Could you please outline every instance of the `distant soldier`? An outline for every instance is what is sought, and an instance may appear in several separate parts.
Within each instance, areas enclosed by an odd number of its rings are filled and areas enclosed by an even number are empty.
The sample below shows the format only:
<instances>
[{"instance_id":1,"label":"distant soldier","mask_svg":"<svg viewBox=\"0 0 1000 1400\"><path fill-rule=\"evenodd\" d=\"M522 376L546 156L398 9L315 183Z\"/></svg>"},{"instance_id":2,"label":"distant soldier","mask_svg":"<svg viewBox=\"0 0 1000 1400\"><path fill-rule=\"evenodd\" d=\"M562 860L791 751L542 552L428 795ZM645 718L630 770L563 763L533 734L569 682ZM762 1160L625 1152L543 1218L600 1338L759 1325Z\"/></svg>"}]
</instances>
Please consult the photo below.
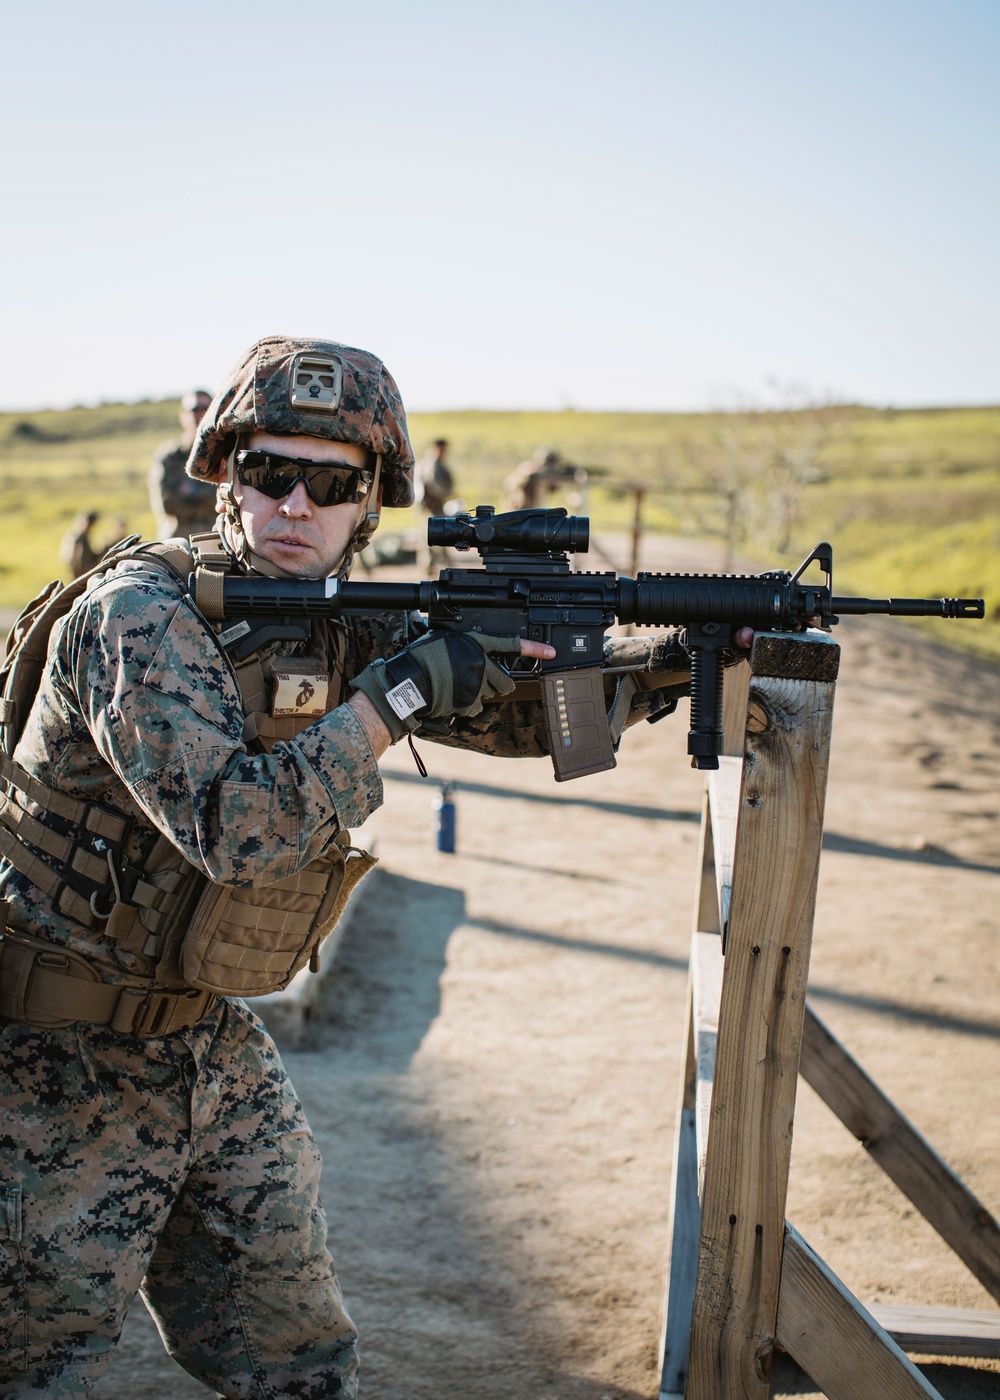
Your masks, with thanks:
<instances>
[{"instance_id":1,"label":"distant soldier","mask_svg":"<svg viewBox=\"0 0 1000 1400\"><path fill-rule=\"evenodd\" d=\"M161 445L154 454L149 471L149 494L158 538L165 539L213 530L216 519L216 495L214 486L186 476L185 466L198 426L211 401L211 393L200 388L185 394L182 399L180 412L181 438Z\"/></svg>"},{"instance_id":2,"label":"distant soldier","mask_svg":"<svg viewBox=\"0 0 1000 1400\"><path fill-rule=\"evenodd\" d=\"M79 514L74 520L62 541L60 552L62 560L74 580L87 572L97 564L103 552L96 549L89 535L100 515L95 510Z\"/></svg>"},{"instance_id":3,"label":"distant soldier","mask_svg":"<svg viewBox=\"0 0 1000 1400\"><path fill-rule=\"evenodd\" d=\"M445 513L445 507L454 495L454 478L447 461L448 441L442 438L435 440L430 451L416 465L416 484L417 498L425 517L440 516ZM428 547L425 538L421 538L419 553L425 574L432 576L438 569L449 566L450 556L446 549Z\"/></svg>"},{"instance_id":4,"label":"distant soldier","mask_svg":"<svg viewBox=\"0 0 1000 1400\"><path fill-rule=\"evenodd\" d=\"M558 450L539 446L527 461L523 462L504 480L505 508L511 510L539 508L545 504L546 498L560 486L579 481L578 469L563 460Z\"/></svg>"},{"instance_id":5,"label":"distant soldier","mask_svg":"<svg viewBox=\"0 0 1000 1400\"><path fill-rule=\"evenodd\" d=\"M454 496L454 481L452 473L447 463L448 443L446 439L436 439L433 444L431 451L422 458L417 467L418 496L422 509L426 515L441 515L447 502Z\"/></svg>"}]
</instances>

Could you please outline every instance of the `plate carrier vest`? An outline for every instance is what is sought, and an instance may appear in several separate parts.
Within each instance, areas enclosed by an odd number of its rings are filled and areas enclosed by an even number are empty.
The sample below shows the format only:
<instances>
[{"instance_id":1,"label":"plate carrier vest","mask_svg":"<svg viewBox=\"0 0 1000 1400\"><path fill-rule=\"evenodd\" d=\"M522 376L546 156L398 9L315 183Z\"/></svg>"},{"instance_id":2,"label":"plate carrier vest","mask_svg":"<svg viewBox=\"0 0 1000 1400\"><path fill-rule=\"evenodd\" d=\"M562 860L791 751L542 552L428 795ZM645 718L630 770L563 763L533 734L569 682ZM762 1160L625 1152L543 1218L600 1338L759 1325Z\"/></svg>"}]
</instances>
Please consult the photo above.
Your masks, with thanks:
<instances>
[{"instance_id":1,"label":"plate carrier vest","mask_svg":"<svg viewBox=\"0 0 1000 1400\"><path fill-rule=\"evenodd\" d=\"M51 629L91 584L124 559L139 559L186 583L193 571L202 599L238 564L215 533L160 544L139 544L134 536L115 546L93 570L65 586L56 579L26 607L12 629L0 675L0 853L21 875L50 897L57 911L88 928L102 927L131 971L118 982L106 984L84 956L8 927L8 906L0 900L0 1016L44 1027L91 1021L143 1037L163 1035L193 1025L211 1010L220 995L257 996L283 989L306 963L317 972L319 946L338 920L355 885L376 862L368 853L351 847L347 833L296 874L264 887L245 888L213 883L161 834L139 868L124 857L132 821L112 806L77 799L44 784L14 761L14 752L40 685ZM246 743L265 749L316 722L316 717L274 717L267 711L272 658L258 651L230 666L243 700ZM331 657L328 710L339 704L344 672L343 634ZM64 835L29 814L26 802L55 814L70 830Z\"/></svg>"}]
</instances>

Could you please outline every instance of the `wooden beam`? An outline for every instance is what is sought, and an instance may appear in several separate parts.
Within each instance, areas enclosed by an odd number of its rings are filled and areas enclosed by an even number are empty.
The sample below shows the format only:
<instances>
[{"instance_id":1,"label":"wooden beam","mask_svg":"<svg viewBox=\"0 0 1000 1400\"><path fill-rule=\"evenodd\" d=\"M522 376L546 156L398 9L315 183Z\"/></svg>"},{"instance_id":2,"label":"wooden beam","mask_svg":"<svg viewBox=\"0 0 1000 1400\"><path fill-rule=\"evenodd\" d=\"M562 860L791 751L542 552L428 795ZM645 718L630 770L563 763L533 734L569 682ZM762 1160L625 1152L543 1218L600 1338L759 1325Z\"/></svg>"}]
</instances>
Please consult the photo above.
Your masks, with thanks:
<instances>
[{"instance_id":1,"label":"wooden beam","mask_svg":"<svg viewBox=\"0 0 1000 1400\"><path fill-rule=\"evenodd\" d=\"M748 661L744 660L724 671L723 706L724 753L742 759L744 751L750 676L750 669Z\"/></svg>"},{"instance_id":2,"label":"wooden beam","mask_svg":"<svg viewBox=\"0 0 1000 1400\"><path fill-rule=\"evenodd\" d=\"M664 1323L661 1330L660 1375L660 1400L683 1396L688 1360L690 1329L700 1222L695 1102L697 1075L693 1005L694 970L692 966L688 989L685 1066L675 1129L670 1230L671 1244L664 1295Z\"/></svg>"},{"instance_id":3,"label":"wooden beam","mask_svg":"<svg viewBox=\"0 0 1000 1400\"><path fill-rule=\"evenodd\" d=\"M694 930L703 930L707 932L721 933L722 927L715 871L716 864L714 838L707 784L703 798L702 817L699 836L698 881L695 893L695 907Z\"/></svg>"},{"instance_id":4,"label":"wooden beam","mask_svg":"<svg viewBox=\"0 0 1000 1400\"><path fill-rule=\"evenodd\" d=\"M778 1298L791 1138L822 831L833 702L840 649L826 633L758 634L753 646L749 705L759 731L747 733L733 865L729 924L702 1199L702 1223L690 1349L687 1400L766 1400Z\"/></svg>"},{"instance_id":5,"label":"wooden beam","mask_svg":"<svg viewBox=\"0 0 1000 1400\"><path fill-rule=\"evenodd\" d=\"M719 762L719 769L708 774L707 794L714 858L714 874L720 930L725 944L730 906L737 823L739 811L742 758L721 756ZM706 929L711 927L700 923L699 928Z\"/></svg>"},{"instance_id":6,"label":"wooden beam","mask_svg":"<svg viewBox=\"0 0 1000 1400\"><path fill-rule=\"evenodd\" d=\"M1000 1312L946 1308L876 1304L869 1304L868 1309L878 1323L904 1351L930 1355L1000 1358Z\"/></svg>"},{"instance_id":7,"label":"wooden beam","mask_svg":"<svg viewBox=\"0 0 1000 1400\"><path fill-rule=\"evenodd\" d=\"M776 1343L788 1352L830 1400L942 1400L940 1395L881 1326L792 1227L786 1225L776 1326Z\"/></svg>"},{"instance_id":8,"label":"wooden beam","mask_svg":"<svg viewBox=\"0 0 1000 1400\"><path fill-rule=\"evenodd\" d=\"M801 1074L996 1300L1000 1301L1000 1224L895 1106L814 1012L807 1006L800 1066Z\"/></svg>"},{"instance_id":9,"label":"wooden beam","mask_svg":"<svg viewBox=\"0 0 1000 1400\"><path fill-rule=\"evenodd\" d=\"M693 1017L693 1042L696 1070L693 1105L696 1117L698 1188L700 1194L703 1182L708 1140L711 1104L715 1070L719 1016L724 970L720 938L717 934L700 932L693 935L690 957Z\"/></svg>"},{"instance_id":10,"label":"wooden beam","mask_svg":"<svg viewBox=\"0 0 1000 1400\"><path fill-rule=\"evenodd\" d=\"M694 1292L700 1219L697 1189L697 1165L693 1110L686 1109L681 1112L676 1134L673 1194L672 1240L666 1296L666 1317L663 1332L663 1349L660 1361L660 1400L675 1396L683 1396L688 1366L691 1314Z\"/></svg>"}]
</instances>

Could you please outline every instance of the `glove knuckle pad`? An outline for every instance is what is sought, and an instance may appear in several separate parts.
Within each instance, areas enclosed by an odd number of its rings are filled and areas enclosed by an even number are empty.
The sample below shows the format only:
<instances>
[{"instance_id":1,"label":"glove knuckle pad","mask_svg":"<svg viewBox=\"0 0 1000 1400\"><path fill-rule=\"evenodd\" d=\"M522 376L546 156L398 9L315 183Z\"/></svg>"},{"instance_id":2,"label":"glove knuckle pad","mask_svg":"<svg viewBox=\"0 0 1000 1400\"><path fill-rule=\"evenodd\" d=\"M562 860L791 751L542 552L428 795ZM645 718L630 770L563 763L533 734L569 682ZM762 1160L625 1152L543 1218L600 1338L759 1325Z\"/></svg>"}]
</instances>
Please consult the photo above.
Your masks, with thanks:
<instances>
[{"instance_id":1,"label":"glove knuckle pad","mask_svg":"<svg viewBox=\"0 0 1000 1400\"><path fill-rule=\"evenodd\" d=\"M486 657L479 644L464 634L454 633L447 635L444 641L453 675L453 698L456 712L476 703L481 693L486 665Z\"/></svg>"}]
</instances>

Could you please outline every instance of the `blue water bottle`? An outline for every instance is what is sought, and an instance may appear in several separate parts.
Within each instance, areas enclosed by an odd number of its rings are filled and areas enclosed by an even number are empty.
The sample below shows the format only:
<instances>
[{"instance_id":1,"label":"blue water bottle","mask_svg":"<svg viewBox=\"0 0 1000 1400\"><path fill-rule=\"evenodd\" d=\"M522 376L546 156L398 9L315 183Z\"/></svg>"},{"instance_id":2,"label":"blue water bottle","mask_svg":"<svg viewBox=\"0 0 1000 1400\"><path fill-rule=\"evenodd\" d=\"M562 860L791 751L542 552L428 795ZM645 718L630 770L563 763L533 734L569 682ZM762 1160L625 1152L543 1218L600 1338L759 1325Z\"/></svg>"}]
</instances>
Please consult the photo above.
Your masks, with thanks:
<instances>
[{"instance_id":1,"label":"blue water bottle","mask_svg":"<svg viewBox=\"0 0 1000 1400\"><path fill-rule=\"evenodd\" d=\"M437 833L436 842L438 850L445 853L454 853L456 848L456 810L453 796L454 786L451 782L442 782L440 795L434 805L437 816Z\"/></svg>"}]
</instances>

